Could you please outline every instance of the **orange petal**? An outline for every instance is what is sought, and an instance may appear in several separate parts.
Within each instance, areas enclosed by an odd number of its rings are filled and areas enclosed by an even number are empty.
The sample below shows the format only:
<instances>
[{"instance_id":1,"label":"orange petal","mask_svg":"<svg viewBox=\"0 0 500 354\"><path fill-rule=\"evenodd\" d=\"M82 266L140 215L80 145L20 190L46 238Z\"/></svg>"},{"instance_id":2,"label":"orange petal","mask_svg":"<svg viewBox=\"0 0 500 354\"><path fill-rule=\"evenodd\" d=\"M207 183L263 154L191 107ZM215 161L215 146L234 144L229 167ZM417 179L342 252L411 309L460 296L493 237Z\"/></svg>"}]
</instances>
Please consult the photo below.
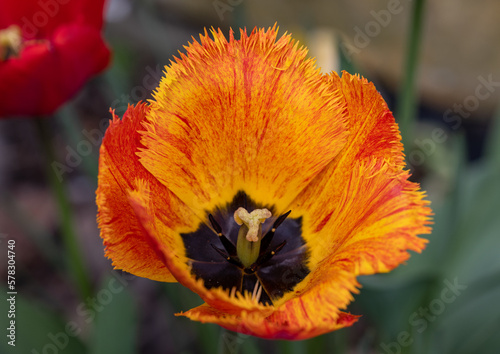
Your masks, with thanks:
<instances>
[{"instance_id":1,"label":"orange petal","mask_svg":"<svg viewBox=\"0 0 500 354\"><path fill-rule=\"evenodd\" d=\"M310 314L304 311L298 312L290 312L286 311L274 313L267 317L263 316L258 313L249 313L244 311L239 315L230 315L213 308L206 304L177 315L185 316L193 320L200 321L204 323L215 323L229 330L268 339L277 339L300 340L311 338L331 331L350 326L357 321L359 316L355 316L348 313L340 312L336 319L323 322L312 320Z\"/></svg>"},{"instance_id":2,"label":"orange petal","mask_svg":"<svg viewBox=\"0 0 500 354\"><path fill-rule=\"evenodd\" d=\"M180 204L178 200L139 163L136 153L139 143L139 136L138 132L148 108L144 103L136 106L130 106L121 121L115 114L106 133L100 151L98 185L96 202L98 207L98 223L106 250L106 256L112 260L115 268L121 269L139 276L161 281L176 281L167 268L155 253L141 227L128 200L128 191L136 189L138 180L148 180L153 194L157 196L156 203L161 203L168 210L172 203ZM178 214L171 213L170 223L179 225L183 221Z\"/></svg>"},{"instance_id":3,"label":"orange petal","mask_svg":"<svg viewBox=\"0 0 500 354\"><path fill-rule=\"evenodd\" d=\"M333 71L329 76L330 83L340 89L346 105L346 110L348 115L349 137L345 148L342 152L342 163L346 166L356 161L364 161L376 158L382 158L396 169L404 168L405 164L400 132L392 114L384 100L373 84L365 79L356 75L352 75L344 71L341 78Z\"/></svg>"},{"instance_id":4,"label":"orange petal","mask_svg":"<svg viewBox=\"0 0 500 354\"><path fill-rule=\"evenodd\" d=\"M276 41L277 29L255 31L249 36L242 30L240 40L234 40L232 31L228 42L220 31L212 32L214 40L206 34L186 48L187 53L170 65L154 96L141 142L146 146L140 153L141 163L200 217L205 217L205 211L230 202L239 190L243 191L259 204L273 203L279 211L283 210L295 197L342 149L347 137L344 108L339 93L318 70L311 59L306 59L306 50L293 42L287 34Z\"/></svg>"}]
</instances>

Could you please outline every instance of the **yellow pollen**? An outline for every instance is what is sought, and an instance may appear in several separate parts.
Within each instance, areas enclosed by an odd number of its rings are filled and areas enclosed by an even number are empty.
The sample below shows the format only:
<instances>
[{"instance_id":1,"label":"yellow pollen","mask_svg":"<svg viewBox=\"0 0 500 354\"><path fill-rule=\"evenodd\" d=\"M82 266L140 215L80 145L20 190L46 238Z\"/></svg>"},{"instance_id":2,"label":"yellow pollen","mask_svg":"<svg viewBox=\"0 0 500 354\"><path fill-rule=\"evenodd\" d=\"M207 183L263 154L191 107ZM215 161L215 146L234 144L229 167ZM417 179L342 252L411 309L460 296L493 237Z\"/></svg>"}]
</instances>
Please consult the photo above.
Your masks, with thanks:
<instances>
[{"instance_id":1,"label":"yellow pollen","mask_svg":"<svg viewBox=\"0 0 500 354\"><path fill-rule=\"evenodd\" d=\"M266 208L262 209L255 209L250 213L244 208L240 207L235 211L234 216L235 221L239 226L244 224L248 227L248 231L246 235L246 239L251 242L256 242L259 240L260 232L260 225L265 222L266 219L271 217L272 213Z\"/></svg>"}]
</instances>

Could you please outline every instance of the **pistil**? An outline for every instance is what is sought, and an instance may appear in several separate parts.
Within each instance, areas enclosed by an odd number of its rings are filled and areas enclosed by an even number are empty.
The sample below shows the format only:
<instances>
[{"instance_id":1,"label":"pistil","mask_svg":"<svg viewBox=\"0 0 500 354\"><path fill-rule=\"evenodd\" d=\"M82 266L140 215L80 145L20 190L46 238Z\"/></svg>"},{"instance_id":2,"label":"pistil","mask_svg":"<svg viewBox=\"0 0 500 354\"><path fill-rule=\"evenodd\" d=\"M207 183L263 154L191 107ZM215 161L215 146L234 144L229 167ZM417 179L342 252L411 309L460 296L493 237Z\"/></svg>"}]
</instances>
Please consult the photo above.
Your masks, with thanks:
<instances>
[{"instance_id":1,"label":"pistil","mask_svg":"<svg viewBox=\"0 0 500 354\"><path fill-rule=\"evenodd\" d=\"M255 263L259 256L262 237L262 223L264 223L266 219L272 216L271 212L267 209L256 209L249 213L245 208L239 207L234 214L235 221L240 227L236 247L238 257L244 267L248 267Z\"/></svg>"},{"instance_id":2,"label":"pistil","mask_svg":"<svg viewBox=\"0 0 500 354\"><path fill-rule=\"evenodd\" d=\"M0 29L0 61L3 61L7 59L11 56L17 56L21 48L22 39L21 34L21 29L16 25L12 25L5 29Z\"/></svg>"}]
</instances>

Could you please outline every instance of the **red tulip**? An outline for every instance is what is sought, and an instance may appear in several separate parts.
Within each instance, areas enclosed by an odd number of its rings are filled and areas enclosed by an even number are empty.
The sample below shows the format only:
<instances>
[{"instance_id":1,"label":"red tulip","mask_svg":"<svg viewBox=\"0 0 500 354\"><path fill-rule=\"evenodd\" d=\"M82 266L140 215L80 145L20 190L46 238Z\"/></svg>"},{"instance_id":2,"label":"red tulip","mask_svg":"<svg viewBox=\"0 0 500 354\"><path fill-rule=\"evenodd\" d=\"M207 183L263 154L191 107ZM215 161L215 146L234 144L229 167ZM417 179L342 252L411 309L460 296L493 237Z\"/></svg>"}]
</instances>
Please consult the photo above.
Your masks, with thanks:
<instances>
[{"instance_id":1,"label":"red tulip","mask_svg":"<svg viewBox=\"0 0 500 354\"><path fill-rule=\"evenodd\" d=\"M0 83L0 117L18 115L42 115L52 113L75 94L86 82L91 77L106 68L110 60L110 52L103 40L101 34L104 0L28 0L18 1L0 0Z\"/></svg>"}]
</instances>

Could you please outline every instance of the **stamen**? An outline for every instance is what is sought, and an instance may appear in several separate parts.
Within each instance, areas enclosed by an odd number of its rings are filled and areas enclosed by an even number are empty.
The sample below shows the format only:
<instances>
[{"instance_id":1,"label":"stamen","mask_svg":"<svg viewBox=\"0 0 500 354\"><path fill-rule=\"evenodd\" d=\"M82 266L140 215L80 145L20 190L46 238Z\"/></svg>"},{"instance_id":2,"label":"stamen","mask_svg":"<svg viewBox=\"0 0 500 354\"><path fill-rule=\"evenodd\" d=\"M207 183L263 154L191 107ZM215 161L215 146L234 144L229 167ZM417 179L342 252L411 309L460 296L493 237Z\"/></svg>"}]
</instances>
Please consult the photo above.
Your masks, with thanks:
<instances>
[{"instance_id":1,"label":"stamen","mask_svg":"<svg viewBox=\"0 0 500 354\"><path fill-rule=\"evenodd\" d=\"M251 299L256 302L259 302L262 294L262 285L259 280L257 280L252 293Z\"/></svg>"},{"instance_id":2,"label":"stamen","mask_svg":"<svg viewBox=\"0 0 500 354\"><path fill-rule=\"evenodd\" d=\"M224 258L229 261L230 259L230 257L222 251L222 250L215 246L211 243L210 242L211 247L215 250Z\"/></svg>"},{"instance_id":3,"label":"stamen","mask_svg":"<svg viewBox=\"0 0 500 354\"><path fill-rule=\"evenodd\" d=\"M260 282L261 281L257 280L254 287L252 294L252 301L255 298Z\"/></svg>"},{"instance_id":4,"label":"stamen","mask_svg":"<svg viewBox=\"0 0 500 354\"><path fill-rule=\"evenodd\" d=\"M286 245L287 241L286 240L281 243L274 249L266 252L260 255L256 262L250 267L250 269L255 270L256 268L269 260L280 251Z\"/></svg>"},{"instance_id":5,"label":"stamen","mask_svg":"<svg viewBox=\"0 0 500 354\"><path fill-rule=\"evenodd\" d=\"M279 216L275 222L274 222L272 230L273 230L274 233L275 231L282 223L288 216L291 212L291 210L289 210L289 211Z\"/></svg>"},{"instance_id":6,"label":"stamen","mask_svg":"<svg viewBox=\"0 0 500 354\"><path fill-rule=\"evenodd\" d=\"M208 214L209 220L212 226L216 232L218 236L222 236L222 229L221 227L210 213L209 216Z\"/></svg>"},{"instance_id":7,"label":"stamen","mask_svg":"<svg viewBox=\"0 0 500 354\"><path fill-rule=\"evenodd\" d=\"M216 251L228 262L237 266L241 268L242 266L241 262L237 258L230 255L228 255L221 249L215 246L211 243L210 242L210 246Z\"/></svg>"},{"instance_id":8,"label":"stamen","mask_svg":"<svg viewBox=\"0 0 500 354\"><path fill-rule=\"evenodd\" d=\"M261 245L261 249L262 251L266 251L270 244L273 238L277 228L282 224L291 212L291 210L281 215L276 219L270 231L266 233L267 234L263 237Z\"/></svg>"},{"instance_id":9,"label":"stamen","mask_svg":"<svg viewBox=\"0 0 500 354\"><path fill-rule=\"evenodd\" d=\"M235 257L237 253L235 245L228 239L223 235L221 226L218 224L214 217L210 214L209 213L208 217L211 224L214 229L219 237L219 239L223 245L229 256L234 257Z\"/></svg>"},{"instance_id":10,"label":"stamen","mask_svg":"<svg viewBox=\"0 0 500 354\"><path fill-rule=\"evenodd\" d=\"M233 286L230 292L229 296L232 297L236 297L236 290L237 292L236 286Z\"/></svg>"},{"instance_id":11,"label":"stamen","mask_svg":"<svg viewBox=\"0 0 500 354\"><path fill-rule=\"evenodd\" d=\"M256 302L260 302L261 294L262 296L263 287L261 283L259 281L259 288L258 290L255 298Z\"/></svg>"}]
</instances>

